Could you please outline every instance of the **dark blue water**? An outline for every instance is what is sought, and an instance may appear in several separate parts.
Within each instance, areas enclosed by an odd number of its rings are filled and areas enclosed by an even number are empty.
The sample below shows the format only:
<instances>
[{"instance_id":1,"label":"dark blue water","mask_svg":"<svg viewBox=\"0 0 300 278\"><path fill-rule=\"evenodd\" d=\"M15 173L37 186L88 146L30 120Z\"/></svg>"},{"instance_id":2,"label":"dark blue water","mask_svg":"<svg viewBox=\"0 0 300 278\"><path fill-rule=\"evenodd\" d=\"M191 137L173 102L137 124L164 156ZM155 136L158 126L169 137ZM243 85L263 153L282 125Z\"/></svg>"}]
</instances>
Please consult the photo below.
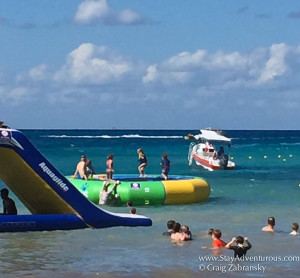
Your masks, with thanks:
<instances>
[{"instance_id":1,"label":"dark blue water","mask_svg":"<svg viewBox=\"0 0 300 278\"><path fill-rule=\"evenodd\" d=\"M152 218L154 226L146 228L128 228L120 227L97 230L84 230L64 232L53 232L13 234L0 234L1 258L0 272L6 277L46 277L98 277L104 273L109 277L159 277L163 276L182 277L235 277L246 276L279 277L284 274L289 277L296 277L300 261L288 261L296 258L286 256L297 256L300 245L300 238L289 235L291 222L300 222L300 186L300 131L225 131L225 135L233 139L230 156L237 165L235 171L207 171L196 165L188 166L187 155L190 142L182 138L189 133L197 134L198 130L25 130L23 131L37 148L65 175L72 174L81 154L86 154L92 161L98 173L105 172L106 155L114 153L114 166L116 173L127 174L138 174L136 148L143 148L147 156L149 164L145 173L159 174L161 154L167 151L171 164L171 175L191 175L204 177L209 183L212 190L210 198L205 203L177 206L138 207L137 212ZM253 256L253 262L244 262L243 266L260 265L266 267L265 272L253 270L229 271L229 262L214 262L215 269L199 270L199 256L211 256L211 239L205 236L208 228L220 228L223 233L222 238L226 241L237 235L248 236L253 247L248 253L248 257ZM161 236L168 219L174 219L182 224L190 225L195 240L175 247L168 238ZM260 231L269 216L276 217L276 233L271 235ZM28 213L25 207L17 200L19 212ZM112 211L127 212L127 208L108 208ZM232 256L231 250L224 250L223 255ZM225 265L227 269L223 273L218 265ZM256 256L269 257L263 261ZM281 261L274 261L275 256L279 256ZM6 186L0 181L1 188Z\"/></svg>"}]
</instances>

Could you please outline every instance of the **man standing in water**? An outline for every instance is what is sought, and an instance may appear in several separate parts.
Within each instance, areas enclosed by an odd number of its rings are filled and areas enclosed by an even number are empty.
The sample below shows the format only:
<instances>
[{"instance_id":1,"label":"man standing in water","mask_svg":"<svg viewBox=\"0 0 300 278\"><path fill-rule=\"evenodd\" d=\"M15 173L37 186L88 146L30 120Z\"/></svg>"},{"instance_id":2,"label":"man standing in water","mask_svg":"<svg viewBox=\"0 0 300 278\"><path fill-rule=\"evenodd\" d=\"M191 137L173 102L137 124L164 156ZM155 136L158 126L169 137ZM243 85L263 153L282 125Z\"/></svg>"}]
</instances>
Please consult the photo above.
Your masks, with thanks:
<instances>
[{"instance_id":1,"label":"man standing in water","mask_svg":"<svg viewBox=\"0 0 300 278\"><path fill-rule=\"evenodd\" d=\"M269 217L267 221L267 223L268 225L262 228L262 231L267 232L274 232L275 220L275 218L273 217Z\"/></svg>"},{"instance_id":2,"label":"man standing in water","mask_svg":"<svg viewBox=\"0 0 300 278\"><path fill-rule=\"evenodd\" d=\"M8 197L9 194L9 190L5 188L1 190L1 197L3 200L3 215L17 215L17 211L15 203L12 199Z\"/></svg>"}]
</instances>

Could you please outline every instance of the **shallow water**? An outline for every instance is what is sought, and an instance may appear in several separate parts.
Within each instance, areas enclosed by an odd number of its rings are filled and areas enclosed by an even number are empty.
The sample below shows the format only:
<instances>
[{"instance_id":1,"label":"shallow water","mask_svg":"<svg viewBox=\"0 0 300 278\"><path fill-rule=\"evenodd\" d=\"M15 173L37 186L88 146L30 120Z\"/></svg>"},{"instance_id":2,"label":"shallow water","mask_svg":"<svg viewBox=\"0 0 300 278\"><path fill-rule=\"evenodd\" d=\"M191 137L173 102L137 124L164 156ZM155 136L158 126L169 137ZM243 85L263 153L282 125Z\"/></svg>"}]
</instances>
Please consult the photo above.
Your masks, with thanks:
<instances>
[{"instance_id":1,"label":"shallow water","mask_svg":"<svg viewBox=\"0 0 300 278\"><path fill-rule=\"evenodd\" d=\"M238 277L242 276L257 277L298 277L297 271L300 265L300 237L289 235L291 222L299 222L300 178L299 166L300 150L300 131L227 131L226 135L233 138L232 153L238 169L231 171L218 171L210 172L194 165L190 168L187 164L188 143L181 137L192 131L127 131L121 130L111 131L69 130L31 131L23 131L38 149L64 174L72 174L81 153L85 153L91 159L98 173L105 170L105 159L108 153L115 153L115 168L118 173L137 173L137 160L136 149L141 146L145 151L149 160L148 173L159 173L160 154L167 152L172 163L171 174L203 176L209 183L212 190L210 198L204 203L176 206L137 207L137 213L151 217L153 221L153 227L118 227L95 230L91 229L68 231L14 233L6 233L0 234L1 277L120 277ZM209 228L220 228L223 234L222 238L226 241L237 235L247 236L254 247L246 254L252 261L233 263L237 271L230 270L231 264L228 260L233 255L231 250L223 250L222 257L224 261L203 261L212 259L211 240L206 234ZM173 218L182 224L189 224L194 239L181 245L173 244L169 238L161 235L166 229L166 221ZM270 215L276 217L276 234L263 233L261 229ZM20 213L28 213L27 209L12 195L16 202ZM109 211L128 212L126 207L109 207ZM0 187L4 185L0 180Z\"/></svg>"}]
</instances>

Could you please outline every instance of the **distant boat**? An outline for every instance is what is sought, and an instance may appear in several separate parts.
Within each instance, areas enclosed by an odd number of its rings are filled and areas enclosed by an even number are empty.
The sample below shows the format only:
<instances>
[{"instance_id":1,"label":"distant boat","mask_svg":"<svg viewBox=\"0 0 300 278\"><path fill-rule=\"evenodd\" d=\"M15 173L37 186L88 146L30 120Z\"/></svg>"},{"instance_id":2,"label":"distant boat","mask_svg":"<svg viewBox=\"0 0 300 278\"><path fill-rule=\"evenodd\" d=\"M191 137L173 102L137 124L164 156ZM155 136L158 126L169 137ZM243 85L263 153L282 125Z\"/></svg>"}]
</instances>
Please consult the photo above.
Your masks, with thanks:
<instances>
[{"instance_id":1,"label":"distant boat","mask_svg":"<svg viewBox=\"0 0 300 278\"><path fill-rule=\"evenodd\" d=\"M202 129L200 134L195 135L189 134L184 139L188 140L194 139L197 142L191 142L189 149L188 156L188 162L191 166L194 160L196 164L201 166L211 171L216 170L233 170L235 167L235 163L229 160L228 154L225 153L224 145L227 145L230 151L231 143L231 139L226 137L222 133L222 131L218 131L209 129ZM217 152L215 145L221 145Z\"/></svg>"}]
</instances>

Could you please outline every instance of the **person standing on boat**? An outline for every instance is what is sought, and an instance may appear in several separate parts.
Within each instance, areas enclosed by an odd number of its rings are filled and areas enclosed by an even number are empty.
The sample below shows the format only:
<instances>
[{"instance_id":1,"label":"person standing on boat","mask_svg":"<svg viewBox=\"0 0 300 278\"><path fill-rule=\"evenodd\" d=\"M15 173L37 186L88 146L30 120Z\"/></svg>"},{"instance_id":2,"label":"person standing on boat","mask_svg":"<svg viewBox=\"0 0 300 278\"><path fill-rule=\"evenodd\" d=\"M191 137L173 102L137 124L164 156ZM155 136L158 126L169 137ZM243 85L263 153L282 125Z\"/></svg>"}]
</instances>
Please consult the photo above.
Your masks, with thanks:
<instances>
[{"instance_id":1,"label":"person standing on boat","mask_svg":"<svg viewBox=\"0 0 300 278\"><path fill-rule=\"evenodd\" d=\"M163 153L165 154L162 154L162 159L160 165L161 163L162 171L162 175L165 180L169 179L168 178L168 174L170 169L170 161L169 161L167 153Z\"/></svg>"},{"instance_id":2,"label":"person standing on boat","mask_svg":"<svg viewBox=\"0 0 300 278\"><path fill-rule=\"evenodd\" d=\"M147 177L144 170L145 168L148 164L147 159L145 154L141 148L140 148L136 150L138 151L137 152L140 164L138 167L138 168L140 175L139 177Z\"/></svg>"},{"instance_id":3,"label":"person standing on boat","mask_svg":"<svg viewBox=\"0 0 300 278\"><path fill-rule=\"evenodd\" d=\"M15 203L9 196L8 198L9 192L9 190L5 188L4 187L1 191L1 197L3 200L3 215L17 215L17 211Z\"/></svg>"},{"instance_id":4,"label":"person standing on boat","mask_svg":"<svg viewBox=\"0 0 300 278\"><path fill-rule=\"evenodd\" d=\"M107 177L107 179L112 179L113 173L114 173L113 164L113 156L114 156L113 154L109 154L107 158L106 165L107 167L106 171Z\"/></svg>"},{"instance_id":5,"label":"person standing on boat","mask_svg":"<svg viewBox=\"0 0 300 278\"><path fill-rule=\"evenodd\" d=\"M222 145L217 153L217 158L219 158L225 154L224 149L224 148Z\"/></svg>"}]
</instances>

